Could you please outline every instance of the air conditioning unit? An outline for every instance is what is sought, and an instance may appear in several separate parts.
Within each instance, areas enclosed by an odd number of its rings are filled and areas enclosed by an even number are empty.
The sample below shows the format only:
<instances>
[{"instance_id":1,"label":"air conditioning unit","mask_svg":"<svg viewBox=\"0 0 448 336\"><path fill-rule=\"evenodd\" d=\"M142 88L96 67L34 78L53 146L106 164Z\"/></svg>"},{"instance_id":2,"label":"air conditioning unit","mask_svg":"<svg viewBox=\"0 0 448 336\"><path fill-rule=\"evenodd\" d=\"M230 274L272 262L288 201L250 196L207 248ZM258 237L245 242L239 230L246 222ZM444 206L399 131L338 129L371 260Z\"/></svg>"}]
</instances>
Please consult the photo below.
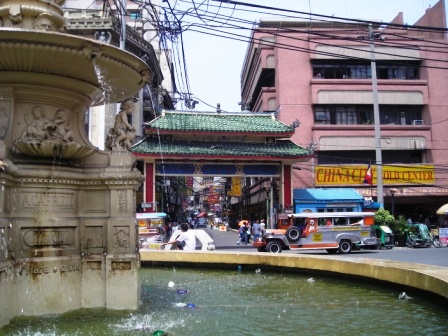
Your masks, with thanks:
<instances>
[{"instance_id":1,"label":"air conditioning unit","mask_svg":"<svg viewBox=\"0 0 448 336\"><path fill-rule=\"evenodd\" d=\"M423 120L413 120L413 125L424 125L424 124Z\"/></svg>"}]
</instances>

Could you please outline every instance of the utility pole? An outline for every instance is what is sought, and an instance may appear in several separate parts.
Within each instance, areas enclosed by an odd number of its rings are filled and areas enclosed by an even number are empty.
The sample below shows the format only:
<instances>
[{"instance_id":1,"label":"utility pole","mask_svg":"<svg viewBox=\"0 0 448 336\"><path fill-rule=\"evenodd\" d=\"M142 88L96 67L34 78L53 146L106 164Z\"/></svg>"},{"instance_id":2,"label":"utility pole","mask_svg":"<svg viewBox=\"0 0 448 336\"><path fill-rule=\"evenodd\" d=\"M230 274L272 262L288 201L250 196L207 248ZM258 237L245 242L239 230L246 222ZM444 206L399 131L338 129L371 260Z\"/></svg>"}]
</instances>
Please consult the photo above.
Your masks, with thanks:
<instances>
[{"instance_id":1,"label":"utility pole","mask_svg":"<svg viewBox=\"0 0 448 336\"><path fill-rule=\"evenodd\" d=\"M374 44L375 36L371 23L369 26L369 39L370 43L371 63L371 74L372 80L373 98L374 120L375 149L376 154L376 158L377 198L377 202L380 203L381 209L384 205L383 188L382 159L381 138L379 108L376 67L375 50Z\"/></svg>"}]
</instances>

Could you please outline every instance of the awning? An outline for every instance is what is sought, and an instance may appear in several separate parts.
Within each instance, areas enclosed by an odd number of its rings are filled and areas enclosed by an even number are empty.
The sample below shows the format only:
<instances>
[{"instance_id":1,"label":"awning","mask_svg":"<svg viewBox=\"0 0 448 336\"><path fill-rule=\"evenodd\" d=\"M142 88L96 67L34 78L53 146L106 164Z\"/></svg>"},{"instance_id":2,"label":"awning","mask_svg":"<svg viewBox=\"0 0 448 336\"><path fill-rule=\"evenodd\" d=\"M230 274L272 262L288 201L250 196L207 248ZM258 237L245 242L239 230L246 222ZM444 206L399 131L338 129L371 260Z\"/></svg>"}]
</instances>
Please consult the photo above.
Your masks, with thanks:
<instances>
[{"instance_id":1,"label":"awning","mask_svg":"<svg viewBox=\"0 0 448 336\"><path fill-rule=\"evenodd\" d=\"M437 210L436 214L437 213L439 215L448 215L448 203L443 205Z\"/></svg>"},{"instance_id":2,"label":"awning","mask_svg":"<svg viewBox=\"0 0 448 336\"><path fill-rule=\"evenodd\" d=\"M163 218L167 217L167 214L165 213L136 213L136 218L139 219L152 219Z\"/></svg>"},{"instance_id":3,"label":"awning","mask_svg":"<svg viewBox=\"0 0 448 336\"><path fill-rule=\"evenodd\" d=\"M207 213L206 212L202 212L200 213L195 217L199 217L197 218L202 217L203 217L207 215Z\"/></svg>"}]
</instances>

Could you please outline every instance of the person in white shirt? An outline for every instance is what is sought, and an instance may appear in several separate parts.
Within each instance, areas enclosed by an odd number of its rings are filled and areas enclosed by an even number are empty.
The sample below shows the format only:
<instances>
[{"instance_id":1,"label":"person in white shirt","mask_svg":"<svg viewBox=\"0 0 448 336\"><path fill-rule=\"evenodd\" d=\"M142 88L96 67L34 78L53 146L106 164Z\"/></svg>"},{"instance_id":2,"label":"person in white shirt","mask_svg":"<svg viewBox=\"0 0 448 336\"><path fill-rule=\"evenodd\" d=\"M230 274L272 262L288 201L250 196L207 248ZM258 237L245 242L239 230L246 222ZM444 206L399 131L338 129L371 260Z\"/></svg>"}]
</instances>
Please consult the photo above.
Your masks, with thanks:
<instances>
[{"instance_id":1,"label":"person in white shirt","mask_svg":"<svg viewBox=\"0 0 448 336\"><path fill-rule=\"evenodd\" d=\"M193 231L189 230L188 225L189 224L183 223L181 225L181 233L175 240L164 243L162 245L174 244L176 245L176 249L188 251L192 250L193 252L196 248L196 237Z\"/></svg>"}]
</instances>

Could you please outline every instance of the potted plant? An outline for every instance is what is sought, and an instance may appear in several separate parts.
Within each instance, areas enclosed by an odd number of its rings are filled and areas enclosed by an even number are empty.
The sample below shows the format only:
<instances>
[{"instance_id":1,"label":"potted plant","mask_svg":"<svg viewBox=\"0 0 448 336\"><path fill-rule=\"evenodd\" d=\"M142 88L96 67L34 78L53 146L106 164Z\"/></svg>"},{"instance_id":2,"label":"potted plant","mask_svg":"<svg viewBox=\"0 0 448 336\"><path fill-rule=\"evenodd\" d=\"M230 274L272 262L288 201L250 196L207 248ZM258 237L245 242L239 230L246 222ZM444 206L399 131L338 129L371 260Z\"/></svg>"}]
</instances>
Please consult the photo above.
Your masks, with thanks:
<instances>
[{"instance_id":1,"label":"potted plant","mask_svg":"<svg viewBox=\"0 0 448 336\"><path fill-rule=\"evenodd\" d=\"M394 246L394 233L392 229L395 222L395 218L390 214L388 210L381 208L375 213L374 220L374 226L379 246L379 248L385 247L389 249ZM387 230L385 227L391 228Z\"/></svg>"},{"instance_id":2,"label":"potted plant","mask_svg":"<svg viewBox=\"0 0 448 336\"><path fill-rule=\"evenodd\" d=\"M400 246L406 246L406 243L408 231L408 227L406 218L404 216L400 215L397 220L395 220L391 226L390 226L396 238L395 239L397 245Z\"/></svg>"}]
</instances>

